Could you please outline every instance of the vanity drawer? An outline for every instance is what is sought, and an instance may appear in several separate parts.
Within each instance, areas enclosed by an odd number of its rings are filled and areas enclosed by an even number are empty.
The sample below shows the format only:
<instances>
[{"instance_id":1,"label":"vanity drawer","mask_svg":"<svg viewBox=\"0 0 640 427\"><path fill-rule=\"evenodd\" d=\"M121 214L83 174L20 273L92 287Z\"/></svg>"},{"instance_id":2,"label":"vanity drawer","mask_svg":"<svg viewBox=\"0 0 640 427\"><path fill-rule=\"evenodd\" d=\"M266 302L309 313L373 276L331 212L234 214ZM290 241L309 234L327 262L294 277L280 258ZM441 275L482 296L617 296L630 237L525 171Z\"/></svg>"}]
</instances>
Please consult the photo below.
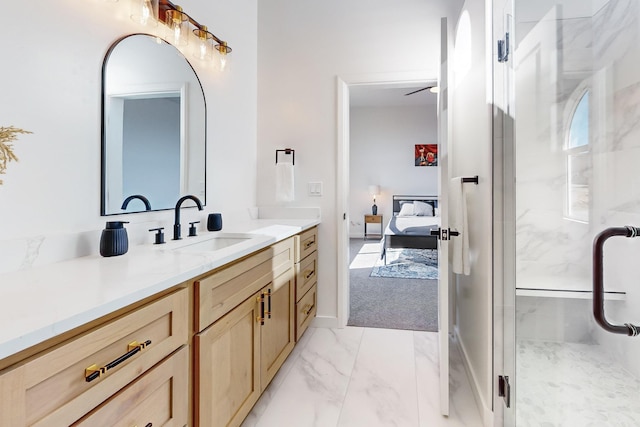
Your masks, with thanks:
<instances>
[{"instance_id":1,"label":"vanity drawer","mask_svg":"<svg viewBox=\"0 0 640 427\"><path fill-rule=\"evenodd\" d=\"M186 346L153 368L105 402L78 421L72 426L112 426L116 427L147 426L181 427L188 424L189 392L189 352Z\"/></svg>"},{"instance_id":2,"label":"vanity drawer","mask_svg":"<svg viewBox=\"0 0 640 427\"><path fill-rule=\"evenodd\" d=\"M66 342L43 354L15 368L10 368L0 376L0 425L23 425L46 426L69 425L97 406L188 341L188 289L182 289ZM103 369L103 373L92 373L88 369L93 366ZM134 342L147 344L135 346Z\"/></svg>"},{"instance_id":3,"label":"vanity drawer","mask_svg":"<svg viewBox=\"0 0 640 427\"><path fill-rule=\"evenodd\" d=\"M317 286L315 283L311 288L301 299L296 305L296 340L297 342L306 330L312 321L316 314L317 300Z\"/></svg>"},{"instance_id":4,"label":"vanity drawer","mask_svg":"<svg viewBox=\"0 0 640 427\"><path fill-rule=\"evenodd\" d=\"M317 226L303 232L296 236L296 253L295 262L299 262L312 253L317 250Z\"/></svg>"},{"instance_id":5,"label":"vanity drawer","mask_svg":"<svg viewBox=\"0 0 640 427\"><path fill-rule=\"evenodd\" d=\"M296 264L296 301L299 301L316 282L317 280L317 251L304 259L298 264Z\"/></svg>"},{"instance_id":6,"label":"vanity drawer","mask_svg":"<svg viewBox=\"0 0 640 427\"><path fill-rule=\"evenodd\" d=\"M201 331L216 321L273 280L290 269L293 275L294 239L290 238L275 244L268 248L195 282L195 326L197 331Z\"/></svg>"}]
</instances>

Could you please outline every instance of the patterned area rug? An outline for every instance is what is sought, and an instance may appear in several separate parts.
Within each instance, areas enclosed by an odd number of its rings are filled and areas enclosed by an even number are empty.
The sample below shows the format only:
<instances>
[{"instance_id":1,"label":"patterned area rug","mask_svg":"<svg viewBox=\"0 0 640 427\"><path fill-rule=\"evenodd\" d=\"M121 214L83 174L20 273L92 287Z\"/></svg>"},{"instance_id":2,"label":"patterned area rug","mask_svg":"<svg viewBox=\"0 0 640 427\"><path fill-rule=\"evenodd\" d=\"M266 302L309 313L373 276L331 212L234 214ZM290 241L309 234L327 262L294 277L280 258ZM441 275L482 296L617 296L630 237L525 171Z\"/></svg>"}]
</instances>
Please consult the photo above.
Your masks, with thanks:
<instances>
[{"instance_id":1,"label":"patterned area rug","mask_svg":"<svg viewBox=\"0 0 640 427\"><path fill-rule=\"evenodd\" d=\"M437 250L425 249L387 249L387 261L385 266L384 259L377 260L369 276L374 277L405 278L416 279L438 279L438 263Z\"/></svg>"}]
</instances>

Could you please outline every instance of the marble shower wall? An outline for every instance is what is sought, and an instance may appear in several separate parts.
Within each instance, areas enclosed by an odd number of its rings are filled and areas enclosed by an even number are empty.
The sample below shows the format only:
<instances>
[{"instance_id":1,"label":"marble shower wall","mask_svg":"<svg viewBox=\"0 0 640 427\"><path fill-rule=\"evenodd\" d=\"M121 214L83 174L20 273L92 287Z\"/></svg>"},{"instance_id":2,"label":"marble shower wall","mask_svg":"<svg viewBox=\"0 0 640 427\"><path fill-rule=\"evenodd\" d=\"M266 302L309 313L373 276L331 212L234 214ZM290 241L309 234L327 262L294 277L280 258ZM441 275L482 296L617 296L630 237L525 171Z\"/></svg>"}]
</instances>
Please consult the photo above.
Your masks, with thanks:
<instances>
[{"instance_id":1,"label":"marble shower wall","mask_svg":"<svg viewBox=\"0 0 640 427\"><path fill-rule=\"evenodd\" d=\"M563 9L559 7L550 11L536 25L526 24L527 34L520 36L516 52L516 170L517 188L516 263L518 288L591 289L591 247L594 236L607 227L629 225L640 226L640 67L640 6L637 1L617 0L609 2L592 17L563 16ZM636 376L640 376L640 367L631 361L640 359L640 340L601 332L590 317L590 305L568 300L555 301L518 297L519 338L560 340L576 342L598 342ZM584 172L589 175L589 219L587 223L567 219L565 210L566 176L566 156L563 150L574 108L586 89L590 94L590 168ZM625 301L607 301L606 313L613 323L640 323L640 287L635 267L640 259L640 239L613 238L605 245L605 285L607 289L623 290L627 293ZM556 322L552 324L538 320L553 311Z\"/></svg>"}]
</instances>

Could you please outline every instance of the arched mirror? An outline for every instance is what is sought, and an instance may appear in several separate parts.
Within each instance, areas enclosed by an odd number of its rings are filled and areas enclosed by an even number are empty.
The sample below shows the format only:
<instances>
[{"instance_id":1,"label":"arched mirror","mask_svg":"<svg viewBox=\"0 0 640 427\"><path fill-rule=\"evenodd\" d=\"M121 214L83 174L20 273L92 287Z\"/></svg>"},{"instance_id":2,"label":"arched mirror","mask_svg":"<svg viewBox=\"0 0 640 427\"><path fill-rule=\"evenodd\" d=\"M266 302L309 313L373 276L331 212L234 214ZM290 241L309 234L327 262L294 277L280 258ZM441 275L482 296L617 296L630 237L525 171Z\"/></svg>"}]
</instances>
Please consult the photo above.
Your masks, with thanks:
<instances>
[{"instance_id":1,"label":"arched mirror","mask_svg":"<svg viewBox=\"0 0 640 427\"><path fill-rule=\"evenodd\" d=\"M152 210L171 209L182 195L190 194L195 195L205 203L206 106L203 89L195 72L184 56L173 46L153 36L142 34L135 34L119 40L111 47L105 58L103 69L102 186L101 215L111 215L148 210L142 200L130 200L126 209L122 209L123 203L129 196L140 195L148 200Z\"/></svg>"}]
</instances>

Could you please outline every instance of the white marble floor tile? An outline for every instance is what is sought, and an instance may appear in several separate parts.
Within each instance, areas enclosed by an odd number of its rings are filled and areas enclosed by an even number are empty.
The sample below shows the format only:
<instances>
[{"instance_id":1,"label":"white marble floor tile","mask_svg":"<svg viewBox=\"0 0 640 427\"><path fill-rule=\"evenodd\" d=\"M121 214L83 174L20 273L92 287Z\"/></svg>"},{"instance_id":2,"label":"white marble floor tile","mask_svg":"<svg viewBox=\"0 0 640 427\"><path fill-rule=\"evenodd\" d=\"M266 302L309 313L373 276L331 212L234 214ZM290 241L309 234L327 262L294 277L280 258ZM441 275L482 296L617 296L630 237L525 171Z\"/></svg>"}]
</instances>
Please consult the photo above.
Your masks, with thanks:
<instances>
[{"instance_id":1,"label":"white marble floor tile","mask_svg":"<svg viewBox=\"0 0 640 427\"><path fill-rule=\"evenodd\" d=\"M416 366L417 391L420 427L429 427L442 425L443 420L447 420L440 413L439 362L438 333L430 332L421 332L415 331L414 335Z\"/></svg>"},{"instance_id":2,"label":"white marble floor tile","mask_svg":"<svg viewBox=\"0 0 640 427\"><path fill-rule=\"evenodd\" d=\"M420 422L420 427L481 427L482 423L457 346L452 340L450 343L450 413L448 417L442 416L440 412L439 371L439 356L438 333L430 332L421 332L415 331L414 335L416 362L416 373Z\"/></svg>"},{"instance_id":3,"label":"white marble floor tile","mask_svg":"<svg viewBox=\"0 0 640 427\"><path fill-rule=\"evenodd\" d=\"M260 417L266 409L282 384L287 375L293 367L300 354L308 344L317 328L308 328L296 345L289 356L283 364L261 396L254 406L251 412L245 419L241 427L254 427Z\"/></svg>"},{"instance_id":4,"label":"white marble floor tile","mask_svg":"<svg viewBox=\"0 0 640 427\"><path fill-rule=\"evenodd\" d=\"M450 350L451 358L450 384L451 390L450 417L440 416L438 348L438 333L348 327L344 329L310 328L303 337L244 422L242 427L366 427L389 426L414 427L478 427L482 425L457 346L452 341Z\"/></svg>"},{"instance_id":5,"label":"white marble floor tile","mask_svg":"<svg viewBox=\"0 0 640 427\"><path fill-rule=\"evenodd\" d=\"M363 334L363 329L350 327L343 329L331 329L319 328L315 330L305 346L301 351L275 393L271 396L266 408L259 414L253 412L249 416L256 418L255 424L249 424L258 427L323 427L336 425ZM261 405L260 400L256 407Z\"/></svg>"},{"instance_id":6,"label":"white marble floor tile","mask_svg":"<svg viewBox=\"0 0 640 427\"><path fill-rule=\"evenodd\" d=\"M372 427L381 426L418 427L418 412L413 331L407 331L365 328L354 369L337 426L343 427Z\"/></svg>"},{"instance_id":7,"label":"white marble floor tile","mask_svg":"<svg viewBox=\"0 0 640 427\"><path fill-rule=\"evenodd\" d=\"M462 355L458 344L451 339L449 343L450 355L450 367L449 384L450 392L450 412L447 426L481 427L483 424L480 414L463 361Z\"/></svg>"}]
</instances>

